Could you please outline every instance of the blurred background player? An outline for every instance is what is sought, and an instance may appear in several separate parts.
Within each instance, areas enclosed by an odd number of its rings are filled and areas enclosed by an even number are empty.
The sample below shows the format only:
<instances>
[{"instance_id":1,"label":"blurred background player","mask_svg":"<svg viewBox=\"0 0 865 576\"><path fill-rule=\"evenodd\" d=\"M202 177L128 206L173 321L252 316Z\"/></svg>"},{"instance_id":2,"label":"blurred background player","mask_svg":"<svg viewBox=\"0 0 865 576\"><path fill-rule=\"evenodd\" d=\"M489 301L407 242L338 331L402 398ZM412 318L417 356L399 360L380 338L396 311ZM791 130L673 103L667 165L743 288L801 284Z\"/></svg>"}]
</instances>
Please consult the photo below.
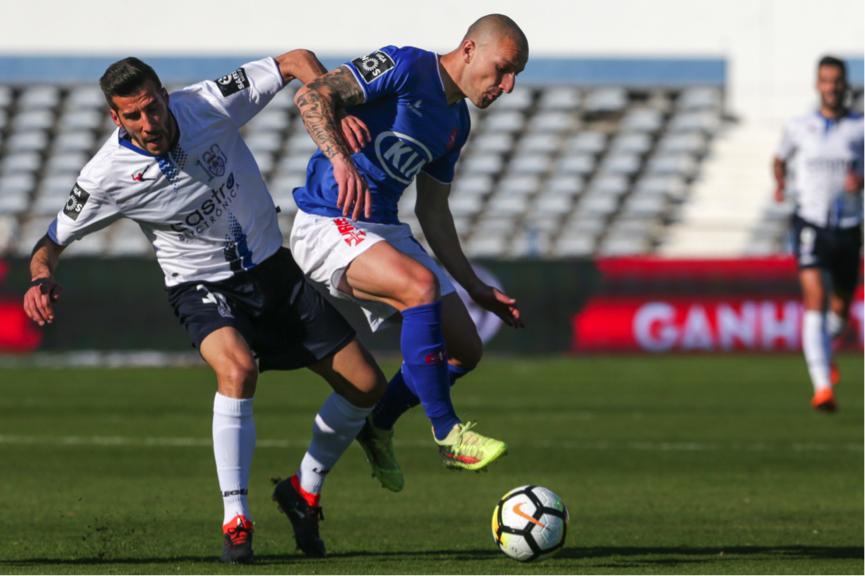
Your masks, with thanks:
<instances>
[{"instance_id":1,"label":"blurred background player","mask_svg":"<svg viewBox=\"0 0 865 576\"><path fill-rule=\"evenodd\" d=\"M516 78L528 61L528 41L518 26L507 16L488 15L473 23L457 50L443 56L416 48L388 46L350 62L298 90L295 100L307 129L319 148L308 164L306 184L294 192L299 211L291 233L291 247L302 270L313 279L326 285L333 296L355 300L363 309L373 330L402 317L401 348L404 362L358 439L366 450L375 475L389 490L400 491L405 481L392 453L392 427L401 414L420 403L431 420L440 455L446 467L480 470L506 452L506 444L470 431L474 424L459 421L450 398L450 385L478 365L483 347L473 322L450 281L398 218L397 203L407 186L416 178L417 200L415 211L426 238L440 263L479 305L497 314L511 327L523 326L515 301L479 279L463 253L448 204L454 168L471 129L465 98L484 109L514 88ZM368 125L372 142L355 155L340 141L335 110L345 106Z\"/></svg>"},{"instance_id":2,"label":"blurred background player","mask_svg":"<svg viewBox=\"0 0 865 576\"><path fill-rule=\"evenodd\" d=\"M292 522L298 546L309 556L325 556L325 548L318 531L320 490L325 477L357 433L387 385L383 375L341 315L308 283L283 244L276 209L255 160L238 132L293 78L306 83L326 71L311 52L299 50L249 63L219 80L199 83L169 95L150 66L132 57L112 64L99 82L118 128L81 172L66 205L34 249L31 261L31 287L25 296L25 311L39 325L54 321L53 306L64 290L52 277L61 253L67 245L124 217L136 221L152 244L164 274L170 304L200 353L216 373L219 387L214 400L213 443L220 489L223 496L225 542L221 560L230 563L252 563L252 520L247 504L250 467L256 439L252 405L259 371L308 368L325 378L334 390L315 418L312 442L296 475L278 484L273 498ZM359 149L367 135L355 118L342 121L348 145Z\"/></svg>"},{"instance_id":3,"label":"blurred background player","mask_svg":"<svg viewBox=\"0 0 865 576\"><path fill-rule=\"evenodd\" d=\"M845 99L848 88L845 64L838 58L826 56L818 63L816 88L820 95L820 108L815 112L789 120L774 162L774 173L777 184L776 201L784 201L788 163L795 156L793 167L797 204L793 220L793 243L804 300L802 345L815 393L811 405L816 409L834 411L837 407L832 387L840 376L832 358L832 343L845 329L858 276L862 234L863 204L863 116L845 107Z\"/></svg>"}]
</instances>

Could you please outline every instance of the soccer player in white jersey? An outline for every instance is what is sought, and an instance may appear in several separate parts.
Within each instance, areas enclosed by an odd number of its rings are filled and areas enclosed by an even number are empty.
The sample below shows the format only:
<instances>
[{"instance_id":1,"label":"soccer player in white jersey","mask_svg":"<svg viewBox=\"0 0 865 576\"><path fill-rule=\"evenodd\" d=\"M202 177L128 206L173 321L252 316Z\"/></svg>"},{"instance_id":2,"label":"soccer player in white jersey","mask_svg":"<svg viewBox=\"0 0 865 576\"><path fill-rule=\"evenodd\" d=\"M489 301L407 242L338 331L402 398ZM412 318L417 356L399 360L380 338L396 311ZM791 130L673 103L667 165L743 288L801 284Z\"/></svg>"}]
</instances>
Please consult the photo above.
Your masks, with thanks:
<instances>
[{"instance_id":1,"label":"soccer player in white jersey","mask_svg":"<svg viewBox=\"0 0 865 576\"><path fill-rule=\"evenodd\" d=\"M319 497L325 476L355 437L386 385L386 380L347 322L306 280L283 244L275 207L256 163L238 131L295 77L305 84L326 71L311 52L299 50L253 62L218 80L201 82L169 95L151 67L133 57L112 64L99 82L118 128L81 172L66 204L35 248L31 260L32 284L23 301L28 316L41 325L54 321L54 305L64 290L53 276L61 252L71 243L124 217L134 220L150 240L165 277L170 304L203 358L217 374L218 390L214 399L213 440L217 473L224 506L222 562L252 563L252 518L247 505L248 482L256 435L253 419L253 400L259 371L308 367L326 380L334 390L314 420L313 439L296 475L278 484L273 498L291 521L298 546L309 556L324 557L326 552L317 527L321 514ZM347 116L341 122L343 144L357 150L368 137L362 122Z\"/></svg>"},{"instance_id":2,"label":"soccer player in white jersey","mask_svg":"<svg viewBox=\"0 0 865 576\"><path fill-rule=\"evenodd\" d=\"M434 440L444 466L453 469L481 470L506 452L506 443L471 431L475 424L459 420L450 397L450 386L477 366L483 351L477 330L448 277L412 236L411 227L398 221L397 202L413 179L417 186L416 214L426 238L443 267L461 284L476 303L500 316L511 327L523 326L516 301L478 279L462 250L447 203L456 164L471 129L466 99L483 109L514 88L517 75L525 68L529 55L528 40L514 21L504 15L492 14L475 21L455 51L443 55L413 47L388 46L350 62L298 90L295 100L307 129L320 148L308 165L306 183L293 192L299 209L289 241L299 266L313 279L325 284L333 296L353 300L362 307L373 330L390 323L401 323L401 349L404 361L358 439L367 453L375 476L388 488L396 492L404 487L404 478L392 454L393 425L404 412L420 403L432 423ZM370 143L354 154L340 142L334 111L342 106L365 122L371 133Z\"/></svg>"},{"instance_id":3,"label":"soccer player in white jersey","mask_svg":"<svg viewBox=\"0 0 865 576\"><path fill-rule=\"evenodd\" d=\"M844 107L848 88L845 63L828 55L818 63L816 87L821 99L819 110L789 121L774 161L774 174L777 182L776 201L783 202L786 192L788 162L793 166L797 204L793 220L794 250L798 263L805 308L802 329L803 350L814 389L812 408L831 412L837 408L833 387L840 376L832 358L834 341L845 329L859 273L859 261L862 242L863 198L863 115Z\"/></svg>"}]
</instances>

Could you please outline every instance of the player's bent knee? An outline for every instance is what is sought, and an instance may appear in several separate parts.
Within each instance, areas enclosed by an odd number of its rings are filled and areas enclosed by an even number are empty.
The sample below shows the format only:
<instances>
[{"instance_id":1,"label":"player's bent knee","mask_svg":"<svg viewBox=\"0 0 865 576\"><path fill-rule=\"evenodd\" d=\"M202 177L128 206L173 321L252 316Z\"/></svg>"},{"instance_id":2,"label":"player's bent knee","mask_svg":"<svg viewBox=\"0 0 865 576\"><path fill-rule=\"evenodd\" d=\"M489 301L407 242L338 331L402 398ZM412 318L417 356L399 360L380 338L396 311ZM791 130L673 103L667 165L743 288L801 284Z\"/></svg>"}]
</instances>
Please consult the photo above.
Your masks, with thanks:
<instances>
[{"instance_id":1,"label":"player's bent knee","mask_svg":"<svg viewBox=\"0 0 865 576\"><path fill-rule=\"evenodd\" d=\"M440 285L437 277L430 271L424 267L422 271L415 274L406 289L405 300L406 307L411 307L434 303L439 299L440 289Z\"/></svg>"},{"instance_id":2,"label":"player's bent knee","mask_svg":"<svg viewBox=\"0 0 865 576\"><path fill-rule=\"evenodd\" d=\"M356 406L363 408L369 408L375 405L378 400L383 396L387 388L388 383L381 370L376 367L368 366L359 373L354 375L354 380L351 384L350 389L351 398L347 398Z\"/></svg>"},{"instance_id":3,"label":"player's bent knee","mask_svg":"<svg viewBox=\"0 0 865 576\"><path fill-rule=\"evenodd\" d=\"M383 395L387 387L387 383L382 375L381 379L373 377L368 379L356 379L352 381L345 380L333 386L335 391L353 405L360 408L372 408Z\"/></svg>"},{"instance_id":4,"label":"player's bent knee","mask_svg":"<svg viewBox=\"0 0 865 576\"><path fill-rule=\"evenodd\" d=\"M221 394L234 398L250 398L254 396L257 383L258 374L258 370L254 363L232 362L225 367L217 371L217 375L220 395Z\"/></svg>"}]
</instances>

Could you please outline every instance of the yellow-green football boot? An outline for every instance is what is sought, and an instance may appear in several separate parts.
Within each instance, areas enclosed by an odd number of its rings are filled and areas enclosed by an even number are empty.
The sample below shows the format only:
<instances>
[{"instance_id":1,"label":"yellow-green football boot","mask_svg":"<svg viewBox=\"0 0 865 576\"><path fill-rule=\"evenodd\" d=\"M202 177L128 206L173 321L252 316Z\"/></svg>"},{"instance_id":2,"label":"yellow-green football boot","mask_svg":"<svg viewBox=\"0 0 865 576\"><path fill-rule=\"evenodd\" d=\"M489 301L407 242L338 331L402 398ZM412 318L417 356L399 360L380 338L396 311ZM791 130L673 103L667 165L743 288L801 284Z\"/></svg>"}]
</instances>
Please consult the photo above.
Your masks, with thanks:
<instances>
[{"instance_id":1,"label":"yellow-green football boot","mask_svg":"<svg viewBox=\"0 0 865 576\"><path fill-rule=\"evenodd\" d=\"M434 438L438 447L439 454L444 465L453 470L462 470L485 471L487 466L498 458L507 454L507 445L503 442L483 436L471 430L477 425L472 422L455 425L447 437L441 441Z\"/></svg>"}]
</instances>

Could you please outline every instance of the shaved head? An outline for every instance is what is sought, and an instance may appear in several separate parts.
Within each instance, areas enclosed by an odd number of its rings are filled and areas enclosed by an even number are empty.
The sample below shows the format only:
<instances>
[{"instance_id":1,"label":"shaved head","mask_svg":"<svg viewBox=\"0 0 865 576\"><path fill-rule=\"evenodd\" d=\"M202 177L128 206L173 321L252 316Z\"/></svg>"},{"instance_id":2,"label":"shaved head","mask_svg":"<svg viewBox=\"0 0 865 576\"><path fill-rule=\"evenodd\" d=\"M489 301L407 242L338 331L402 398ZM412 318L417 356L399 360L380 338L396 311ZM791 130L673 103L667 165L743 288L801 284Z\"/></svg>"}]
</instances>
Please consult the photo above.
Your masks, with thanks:
<instances>
[{"instance_id":1,"label":"shaved head","mask_svg":"<svg viewBox=\"0 0 865 576\"><path fill-rule=\"evenodd\" d=\"M458 48L440 58L440 62L445 71L444 78L449 105L462 98L466 98L479 108L486 108L502 95L512 92L516 83L516 78L526 67L529 57L528 41L524 33L512 19L500 14L490 14L479 19L470 26Z\"/></svg>"},{"instance_id":2,"label":"shaved head","mask_svg":"<svg viewBox=\"0 0 865 576\"><path fill-rule=\"evenodd\" d=\"M473 23L469 28L462 41L473 40L480 48L503 38L507 38L511 40L523 51L527 53L529 48L526 36L516 23L510 18L504 15L498 14L491 14L482 17Z\"/></svg>"}]
</instances>

